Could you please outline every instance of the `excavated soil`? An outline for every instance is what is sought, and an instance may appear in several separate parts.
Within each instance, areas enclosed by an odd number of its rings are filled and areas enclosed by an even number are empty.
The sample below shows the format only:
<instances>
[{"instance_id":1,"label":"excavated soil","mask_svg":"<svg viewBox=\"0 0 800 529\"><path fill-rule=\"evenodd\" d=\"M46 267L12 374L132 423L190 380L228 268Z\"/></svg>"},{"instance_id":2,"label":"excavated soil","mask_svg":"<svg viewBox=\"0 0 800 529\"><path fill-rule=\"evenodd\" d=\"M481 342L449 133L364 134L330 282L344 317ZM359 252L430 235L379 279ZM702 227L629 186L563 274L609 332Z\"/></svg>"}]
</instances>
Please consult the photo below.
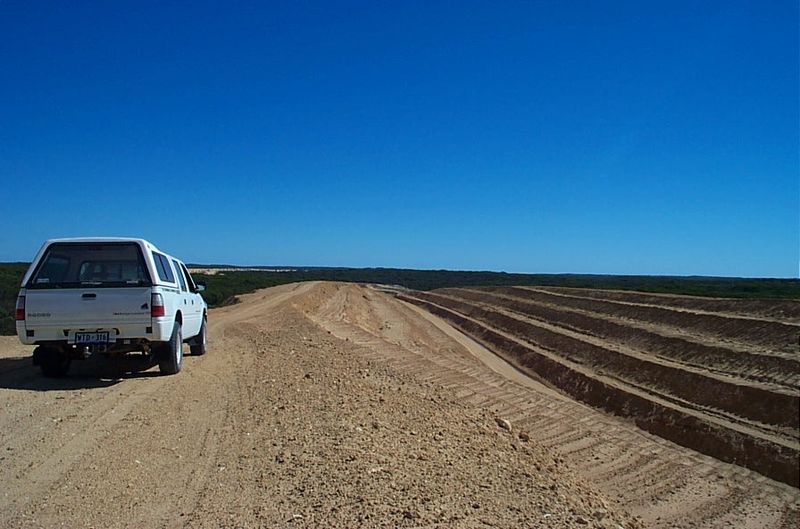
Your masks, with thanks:
<instances>
[{"instance_id":1,"label":"excavated soil","mask_svg":"<svg viewBox=\"0 0 800 529\"><path fill-rule=\"evenodd\" d=\"M800 302L792 300L743 299L701 297L608 290L596 290L558 287L538 287L537 290L566 294L576 295L581 297L620 301L629 304L653 305L659 307L670 307L688 311L705 312L766 319L775 319L800 325Z\"/></svg>"},{"instance_id":2,"label":"excavated soil","mask_svg":"<svg viewBox=\"0 0 800 529\"><path fill-rule=\"evenodd\" d=\"M794 321L760 321L755 314L747 317L698 313L621 301L623 293L613 292L614 301L601 300L597 291L589 298L562 288L557 295L537 289L500 287L481 289L445 289L429 293L405 293L399 297L415 303L447 319L525 371L542 378L582 402L634 420L642 429L724 461L738 464L794 486L800 485L798 431L800 409L797 382L800 370L797 356L766 351L753 355L740 350L753 343L765 349L776 342L774 335L754 332L767 322L800 331ZM678 320L692 330L693 336L678 338L670 334ZM653 324L655 312L673 312L660 327ZM714 343L722 329L735 324L738 331ZM671 297L671 303L689 305L693 299ZM642 294L631 293L632 300L641 301ZM630 324L647 320L647 328ZM730 341L734 348L724 347Z\"/></svg>"},{"instance_id":3,"label":"excavated soil","mask_svg":"<svg viewBox=\"0 0 800 529\"><path fill-rule=\"evenodd\" d=\"M202 357L186 357L182 373L168 378L152 370L113 378L113 369L97 358L75 366L66 379L44 379L30 364L30 349L9 338L0 339L0 483L0 526L5 527L556 527L642 527L644 523L575 470L562 456L496 409L462 398L459 387L432 382L412 371L420 348L403 353L394 342L368 333L375 321L345 323L334 309L344 295L386 310L400 310L422 323L420 334L411 326L403 339L432 344L425 356L458 355L457 367L494 373L458 341L467 338L443 324L439 328L389 296L362 287L311 283L273 288L244 297L240 304L210 312L210 352ZM379 326L401 328L407 323L402 319ZM402 365L394 365L398 355L405 355ZM364 342L362 332L376 338Z\"/></svg>"},{"instance_id":4,"label":"excavated soil","mask_svg":"<svg viewBox=\"0 0 800 529\"><path fill-rule=\"evenodd\" d=\"M675 437L685 446L703 430L683 429L686 424L661 422L662 430L654 435L643 428L649 415L615 417L566 397L557 383L515 361L515 356L476 335L480 343L458 333L450 324L459 324L453 318L442 319L416 306L393 302L383 294L352 288L337 287L335 293L324 296L327 300L315 318L335 334L368 345L376 358L389 361L394 367L422 379L454 389L463 401L491 409L530 434L531 438L560 454L571 468L630 513L640 517L647 527L796 527L800 507L798 489L765 477L736 464L729 464L667 440L664 435ZM797 435L796 428L777 429L767 424L762 433L784 443ZM611 372L606 386L617 391L631 388ZM800 470L794 461L778 467L778 473L791 478ZM597 374L590 363L574 364L588 378ZM613 400L613 393L598 393L598 402ZM412 297L418 304L420 293L404 291L400 297ZM637 395L652 403L652 394L640 389ZM693 419L707 422L707 416L695 410ZM533 351L559 357L537 346ZM532 344L514 341L531 352ZM606 343L619 351L627 350L619 344ZM684 432L685 438L673 435L675 430ZM511 337L491 330L506 340ZM573 339L578 334L564 329ZM717 428L727 423L717 420ZM545 325L551 331L558 327Z\"/></svg>"},{"instance_id":5,"label":"excavated soil","mask_svg":"<svg viewBox=\"0 0 800 529\"><path fill-rule=\"evenodd\" d=\"M10 338L0 338L0 483L0 527L519 527L795 528L800 514L800 490L737 464L729 464L648 432L635 416L614 416L572 398L549 378L515 363L514 358L477 334L475 340L462 331L451 310L414 295L412 301L438 307L444 318L374 288L349 284L309 283L267 289L244 297L239 304L210 312L211 349L205 357L186 357L182 374L168 378L150 370L118 377L99 360L88 360L63 380L43 379L30 364L30 350ZM665 341L639 334L636 343L625 343L613 325L584 335L579 319L550 323L497 302L504 294L493 292L496 313L612 352L631 355L639 362L678 362L682 357ZM748 360L748 375L739 377L750 386L792 396L792 380ZM754 407L749 414L764 415L758 434L785 443L797 433L789 417ZM692 408L698 421L714 415L718 424L735 422L735 410L712 410L709 405ZM561 363L559 355L492 327L497 335ZM695 361L708 353L728 354L708 335L690 355ZM647 387L648 374L637 390L642 399L658 389L665 404L673 383ZM583 363L564 361L589 379L597 376L596 364L584 356ZM735 375L724 360L708 371L720 384ZM634 382L611 372L608 388L629 390ZM659 342L657 359L644 357L639 344ZM742 418L736 427L748 433L757 428L753 419ZM489 302L472 300L462 290L460 300L488 310ZM618 359L601 364L606 371L627 366ZM435 294L442 303L461 294L451 291ZM621 325L630 320L609 316L604 320ZM464 320L487 329L486 324L460 314ZM663 337L690 339L668 331Z\"/></svg>"}]
</instances>

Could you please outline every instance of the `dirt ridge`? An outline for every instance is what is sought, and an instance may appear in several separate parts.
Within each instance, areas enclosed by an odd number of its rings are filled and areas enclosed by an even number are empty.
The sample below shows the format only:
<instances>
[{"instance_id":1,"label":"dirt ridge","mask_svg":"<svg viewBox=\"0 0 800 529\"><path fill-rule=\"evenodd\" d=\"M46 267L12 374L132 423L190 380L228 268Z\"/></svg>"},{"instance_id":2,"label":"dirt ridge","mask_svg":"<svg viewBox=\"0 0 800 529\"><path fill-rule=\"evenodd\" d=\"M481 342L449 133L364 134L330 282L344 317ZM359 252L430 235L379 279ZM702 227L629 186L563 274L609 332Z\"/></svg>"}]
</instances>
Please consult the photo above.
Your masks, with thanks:
<instances>
[{"instance_id":1,"label":"dirt ridge","mask_svg":"<svg viewBox=\"0 0 800 529\"><path fill-rule=\"evenodd\" d=\"M653 329L644 329L603 314L589 313L575 309L494 292L475 289L443 289L436 292L443 294L452 292L458 297L478 302L482 301L509 309L522 314L616 343L623 343L679 363L710 370L714 372L730 374L731 363L735 369L735 376L758 382L764 382L785 388L793 393L800 384L800 359L759 353L754 354L717 345L709 345L685 338L660 334Z\"/></svg>"},{"instance_id":2,"label":"dirt ridge","mask_svg":"<svg viewBox=\"0 0 800 529\"><path fill-rule=\"evenodd\" d=\"M800 424L800 397L796 394L780 393L759 387L717 378L709 373L696 372L652 359L597 345L544 323L539 323L506 313L493 307L488 309L442 294L425 293L423 298L495 327L525 341L530 342L579 364L591 363L596 371L614 375L639 386L647 387L664 396L671 395L688 402L729 412L754 421L797 429Z\"/></svg>"},{"instance_id":3,"label":"dirt ridge","mask_svg":"<svg viewBox=\"0 0 800 529\"><path fill-rule=\"evenodd\" d=\"M609 314L621 317L675 328L687 333L696 333L702 336L711 336L722 341L735 341L753 348L787 352L794 355L798 354L798 338L800 334L800 325L774 321L762 321L730 316L692 313L667 307L635 306L618 301L580 297L568 294L550 292L534 287L485 287L489 291L506 293L603 314Z\"/></svg>"},{"instance_id":4,"label":"dirt ridge","mask_svg":"<svg viewBox=\"0 0 800 529\"><path fill-rule=\"evenodd\" d=\"M587 289L563 287L537 287L537 289L557 293L562 293L584 297L608 300L617 300L629 303L635 303L658 306L667 306L704 313L720 313L757 319L770 319L789 323L800 324L800 300L752 299L719 298L657 293L647 293L631 291L599 289Z\"/></svg>"},{"instance_id":5,"label":"dirt ridge","mask_svg":"<svg viewBox=\"0 0 800 529\"><path fill-rule=\"evenodd\" d=\"M450 322L518 365L544 378L573 397L616 414L633 418L642 429L721 460L738 464L794 486L800 486L800 477L795 470L800 466L800 457L796 448L791 448L783 444L746 434L735 429L720 427L718 423L682 412L674 407L661 405L652 400L630 391L626 391L573 369L522 344L512 340L469 318L458 312L438 304L434 294L424 293L415 293L411 295L400 295L400 299L421 305ZM492 314L484 311L483 316L496 319Z\"/></svg>"}]
</instances>

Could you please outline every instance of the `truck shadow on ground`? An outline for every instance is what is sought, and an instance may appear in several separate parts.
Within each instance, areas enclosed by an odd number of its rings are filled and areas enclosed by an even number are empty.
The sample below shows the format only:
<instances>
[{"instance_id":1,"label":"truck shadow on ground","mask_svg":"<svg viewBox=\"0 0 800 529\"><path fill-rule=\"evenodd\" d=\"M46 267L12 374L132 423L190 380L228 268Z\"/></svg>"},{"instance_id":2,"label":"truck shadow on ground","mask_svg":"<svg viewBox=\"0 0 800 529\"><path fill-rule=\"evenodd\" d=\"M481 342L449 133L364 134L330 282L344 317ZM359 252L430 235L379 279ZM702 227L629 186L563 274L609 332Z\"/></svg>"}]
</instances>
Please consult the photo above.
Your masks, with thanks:
<instances>
[{"instance_id":1,"label":"truck shadow on ground","mask_svg":"<svg viewBox=\"0 0 800 529\"><path fill-rule=\"evenodd\" d=\"M73 361L68 374L61 378L50 378L44 377L39 367L33 365L32 358L26 357L0 358L0 388L22 390L45 391L64 391L103 388L113 386L127 379L136 378L148 378L161 376L159 372L154 370L146 371L151 365L122 366L100 359L91 359L84 361Z\"/></svg>"}]
</instances>

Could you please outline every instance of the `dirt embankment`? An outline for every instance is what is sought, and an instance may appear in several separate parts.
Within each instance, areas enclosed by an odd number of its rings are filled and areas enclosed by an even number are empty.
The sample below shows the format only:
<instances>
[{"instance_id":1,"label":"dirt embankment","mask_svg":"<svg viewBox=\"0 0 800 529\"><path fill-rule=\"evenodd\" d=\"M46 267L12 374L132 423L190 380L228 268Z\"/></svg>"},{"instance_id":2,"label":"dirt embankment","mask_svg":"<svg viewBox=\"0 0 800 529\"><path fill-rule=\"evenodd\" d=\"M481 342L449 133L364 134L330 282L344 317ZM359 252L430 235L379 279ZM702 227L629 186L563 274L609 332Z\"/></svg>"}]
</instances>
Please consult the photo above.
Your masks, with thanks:
<instances>
[{"instance_id":1,"label":"dirt embankment","mask_svg":"<svg viewBox=\"0 0 800 529\"><path fill-rule=\"evenodd\" d=\"M740 466L725 463L649 434L629 421L593 409L567 398L536 379L525 376L481 345L456 331L444 320L411 304L399 303L382 293L344 285L325 285L320 308L307 309L308 314L335 335L368 347L370 356L418 379L450 388L465 402L493 410L530 434L531 438L560 454L567 464L623 508L642 518L647 527L675 529L680 527L795 528L800 508L800 490L769 480Z\"/></svg>"},{"instance_id":2,"label":"dirt embankment","mask_svg":"<svg viewBox=\"0 0 800 529\"><path fill-rule=\"evenodd\" d=\"M797 429L800 418L800 399L790 392L777 392L758 386L745 385L732 378L713 376L698 370L689 370L680 364L659 362L650 355L638 354L634 351L610 347L587 341L554 328L541 326L538 320L520 318L503 311L501 305L486 309L449 297L427 294L424 298L489 324L518 338L531 342L569 361L602 373L612 373L640 387L648 387L683 400L741 415L756 421Z\"/></svg>"},{"instance_id":3,"label":"dirt embankment","mask_svg":"<svg viewBox=\"0 0 800 529\"><path fill-rule=\"evenodd\" d=\"M686 296L670 294L659 294L624 291L550 287L536 287L540 290L595 299L620 301L625 303L650 305L660 307L670 307L684 310L740 316L751 318L774 319L800 325L800 301L790 300L714 298Z\"/></svg>"},{"instance_id":4,"label":"dirt embankment","mask_svg":"<svg viewBox=\"0 0 800 529\"><path fill-rule=\"evenodd\" d=\"M674 360L685 352L663 355L680 344L648 330L647 341L661 344L661 358L641 346L643 329L633 329L631 341L624 340L623 319L619 319L621 303L589 300L572 296L551 296L532 289L512 288L492 288L482 290L446 289L430 293L408 293L400 298L416 303L445 318L533 376L538 376L581 401L631 419L647 431L725 461L734 462L795 486L799 485L798 426L800 399L795 388L758 383L739 372L736 358L743 355L739 350L759 334L739 332L728 338L739 346L724 353L731 361L708 366L697 353L691 365ZM695 315L700 321L690 324L696 334L705 328L707 335L716 336L720 333L719 316ZM783 366L769 364L793 363L788 378L797 378L800 364L780 356L767 354L759 359L773 373ZM651 317L657 309L669 313L670 309L648 308L643 317L638 314L640 307L627 307L629 320ZM683 313L670 318L667 326L692 315ZM766 337L760 344L772 343ZM566 299L564 306L556 303Z\"/></svg>"},{"instance_id":5,"label":"dirt embankment","mask_svg":"<svg viewBox=\"0 0 800 529\"><path fill-rule=\"evenodd\" d=\"M800 358L749 353L741 350L734 351L720 344L703 343L684 337L659 332L664 330L654 326L633 326L630 320L621 320L604 314L582 311L555 304L538 302L531 299L492 291L459 289L451 291L457 299L485 302L489 305L511 310L516 313L603 340L610 344L616 344L647 352L654 356L713 373L725 375L734 374L738 377L768 384L794 392L800 385ZM440 294L446 294L449 290L439 290Z\"/></svg>"},{"instance_id":6,"label":"dirt embankment","mask_svg":"<svg viewBox=\"0 0 800 529\"><path fill-rule=\"evenodd\" d=\"M798 354L798 339L800 335L800 324L790 319L780 320L738 316L683 310L672 307L641 304L608 299L599 299L597 294L592 297L585 297L562 288L558 293L531 287L496 287L488 290L539 301L658 326L701 339L708 338L723 343L742 346L748 350L769 354L784 353L796 358Z\"/></svg>"},{"instance_id":7,"label":"dirt embankment","mask_svg":"<svg viewBox=\"0 0 800 529\"><path fill-rule=\"evenodd\" d=\"M0 396L4 406L0 421L0 480L4 485L0 501L0 526L7 527L594 527L637 527L642 524L575 472L558 453L551 451L512 421L510 432L496 411L461 400L456 389L427 381L382 358L394 345L388 342L360 343L349 337L338 337L319 325L334 321L324 316L324 307L342 288L361 297L368 291L358 287L307 284L282 286L244 297L240 304L210 312L211 349L206 356L186 359L181 375L166 378L150 371L110 379L100 363L86 362L64 380L43 380L24 357L29 351L7 338L0 342ZM446 344L474 366L469 353L443 331L429 331L429 335L406 338ZM399 303L383 296L380 303Z\"/></svg>"}]
</instances>

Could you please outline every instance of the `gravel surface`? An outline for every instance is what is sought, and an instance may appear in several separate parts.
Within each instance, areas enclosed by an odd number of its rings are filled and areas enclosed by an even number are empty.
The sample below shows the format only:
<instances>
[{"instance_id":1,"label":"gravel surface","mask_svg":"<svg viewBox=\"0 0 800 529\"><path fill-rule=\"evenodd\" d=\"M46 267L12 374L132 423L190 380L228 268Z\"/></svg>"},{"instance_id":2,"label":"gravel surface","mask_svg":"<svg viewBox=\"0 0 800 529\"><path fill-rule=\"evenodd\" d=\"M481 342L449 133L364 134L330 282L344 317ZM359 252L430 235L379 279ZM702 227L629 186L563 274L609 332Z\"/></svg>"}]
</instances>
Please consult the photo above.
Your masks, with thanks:
<instances>
[{"instance_id":1,"label":"gravel surface","mask_svg":"<svg viewBox=\"0 0 800 529\"><path fill-rule=\"evenodd\" d=\"M511 419L457 398L453 390L412 377L373 359L369 347L335 337L305 316L303 299L315 285L286 285L245 297L242 304L210 312L212 346L207 356L186 359L183 373L171 378L148 372L121 379L100 379L88 363L64 381L45 381L20 357L20 347L5 339L0 345L0 392L4 410L0 417L1 481L0 527L582 527L641 527L641 523L605 498L571 470L558 455L545 449Z\"/></svg>"}]
</instances>

